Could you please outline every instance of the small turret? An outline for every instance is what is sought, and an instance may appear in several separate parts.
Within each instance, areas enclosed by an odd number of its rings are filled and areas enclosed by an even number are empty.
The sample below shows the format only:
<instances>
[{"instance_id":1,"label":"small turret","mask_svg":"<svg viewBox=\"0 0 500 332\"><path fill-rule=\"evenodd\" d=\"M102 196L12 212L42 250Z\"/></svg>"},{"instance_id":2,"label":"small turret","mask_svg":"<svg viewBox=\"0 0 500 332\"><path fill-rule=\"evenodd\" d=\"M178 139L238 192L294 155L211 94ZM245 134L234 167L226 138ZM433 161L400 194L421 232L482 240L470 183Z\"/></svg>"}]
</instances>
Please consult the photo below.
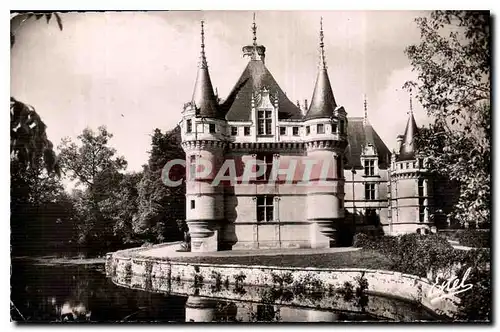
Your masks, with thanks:
<instances>
[{"instance_id":1,"label":"small turret","mask_svg":"<svg viewBox=\"0 0 500 332\"><path fill-rule=\"evenodd\" d=\"M320 54L319 69L313 94L310 105L304 120L309 120L319 118L328 118L332 117L337 106L333 93L328 75L324 49L324 40L322 20L321 19L320 28Z\"/></svg>"},{"instance_id":2,"label":"small turret","mask_svg":"<svg viewBox=\"0 0 500 332\"><path fill-rule=\"evenodd\" d=\"M410 95L410 108L408 121L405 130L400 147L398 160L402 161L405 160L415 160L416 144L416 137L418 134L418 128L413 114L411 94Z\"/></svg>"},{"instance_id":3,"label":"small turret","mask_svg":"<svg viewBox=\"0 0 500 332\"><path fill-rule=\"evenodd\" d=\"M204 23L202 20L201 25L201 51L200 62L191 103L196 107L196 114L201 117L210 118L219 118L218 104L214 92L210 77L205 53L204 34Z\"/></svg>"}]
</instances>

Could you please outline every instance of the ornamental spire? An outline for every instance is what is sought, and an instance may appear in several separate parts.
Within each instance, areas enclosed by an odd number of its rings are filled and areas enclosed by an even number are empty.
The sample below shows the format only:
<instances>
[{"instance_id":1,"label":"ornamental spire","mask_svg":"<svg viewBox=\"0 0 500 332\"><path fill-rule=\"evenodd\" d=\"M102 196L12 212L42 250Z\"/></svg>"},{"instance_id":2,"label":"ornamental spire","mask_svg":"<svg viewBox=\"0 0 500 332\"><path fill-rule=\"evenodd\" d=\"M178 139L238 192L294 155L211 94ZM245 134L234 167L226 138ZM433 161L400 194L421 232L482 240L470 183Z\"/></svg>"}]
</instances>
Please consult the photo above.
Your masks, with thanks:
<instances>
[{"instance_id":1,"label":"ornamental spire","mask_svg":"<svg viewBox=\"0 0 500 332\"><path fill-rule=\"evenodd\" d=\"M364 117L363 122L365 127L368 122L367 113L367 103L366 94L364 94Z\"/></svg>"},{"instance_id":2,"label":"ornamental spire","mask_svg":"<svg viewBox=\"0 0 500 332\"><path fill-rule=\"evenodd\" d=\"M330 118L334 115L334 111L337 107L337 105L333 93L328 75L324 51L324 45L323 38L324 40L322 19L321 17L320 24L320 59L319 68L312 99L308 110L304 118L305 120L309 120L319 118Z\"/></svg>"},{"instance_id":3,"label":"ornamental spire","mask_svg":"<svg viewBox=\"0 0 500 332\"><path fill-rule=\"evenodd\" d=\"M251 60L260 60L260 57L258 52L257 37L257 27L255 19L255 13L254 11L253 16L252 32L253 34L253 42L252 47L253 47L251 56Z\"/></svg>"},{"instance_id":4,"label":"ornamental spire","mask_svg":"<svg viewBox=\"0 0 500 332\"><path fill-rule=\"evenodd\" d=\"M192 99L192 104L195 106L197 115L209 118L213 118L222 117L219 113L218 104L214 92L210 77L205 53L204 26L204 21L201 21L201 53L199 66Z\"/></svg>"},{"instance_id":5,"label":"ornamental spire","mask_svg":"<svg viewBox=\"0 0 500 332\"><path fill-rule=\"evenodd\" d=\"M413 114L412 95L412 91L410 90L409 110L408 115L409 113L408 119L403 137L402 143L400 147L400 152L397 160L412 160L415 158L416 146L416 137L418 134L418 128Z\"/></svg>"},{"instance_id":6,"label":"ornamental spire","mask_svg":"<svg viewBox=\"0 0 500 332\"><path fill-rule=\"evenodd\" d=\"M410 92L409 107L409 112L412 116L413 113L412 100L412 91L410 88Z\"/></svg>"},{"instance_id":7,"label":"ornamental spire","mask_svg":"<svg viewBox=\"0 0 500 332\"><path fill-rule=\"evenodd\" d=\"M320 45L320 65L319 63L321 69L327 69L325 56L324 49L324 41L323 24L322 22L323 20L321 16L320 21Z\"/></svg>"},{"instance_id":8,"label":"ornamental spire","mask_svg":"<svg viewBox=\"0 0 500 332\"><path fill-rule=\"evenodd\" d=\"M202 19L201 24L201 51L200 64L200 68L208 68L208 66L205 53L205 49L204 26L204 22Z\"/></svg>"}]
</instances>

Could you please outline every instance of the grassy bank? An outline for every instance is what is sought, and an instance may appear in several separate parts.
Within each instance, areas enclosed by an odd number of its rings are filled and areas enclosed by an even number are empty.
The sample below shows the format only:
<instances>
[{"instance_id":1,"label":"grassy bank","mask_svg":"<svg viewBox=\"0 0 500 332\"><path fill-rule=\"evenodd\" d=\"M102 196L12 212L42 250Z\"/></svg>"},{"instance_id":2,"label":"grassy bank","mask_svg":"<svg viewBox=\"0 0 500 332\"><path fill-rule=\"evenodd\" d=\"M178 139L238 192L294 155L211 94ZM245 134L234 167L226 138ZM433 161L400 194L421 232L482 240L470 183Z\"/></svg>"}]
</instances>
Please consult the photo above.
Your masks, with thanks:
<instances>
[{"instance_id":1,"label":"grassy bank","mask_svg":"<svg viewBox=\"0 0 500 332\"><path fill-rule=\"evenodd\" d=\"M355 268L378 269L386 270L390 268L391 262L387 257L373 250L358 250L360 251L339 252L335 253L315 254L279 255L268 255L242 256L212 257L172 257L171 261L180 261L188 263L227 264L256 265L263 266L311 267L322 268Z\"/></svg>"}]
</instances>

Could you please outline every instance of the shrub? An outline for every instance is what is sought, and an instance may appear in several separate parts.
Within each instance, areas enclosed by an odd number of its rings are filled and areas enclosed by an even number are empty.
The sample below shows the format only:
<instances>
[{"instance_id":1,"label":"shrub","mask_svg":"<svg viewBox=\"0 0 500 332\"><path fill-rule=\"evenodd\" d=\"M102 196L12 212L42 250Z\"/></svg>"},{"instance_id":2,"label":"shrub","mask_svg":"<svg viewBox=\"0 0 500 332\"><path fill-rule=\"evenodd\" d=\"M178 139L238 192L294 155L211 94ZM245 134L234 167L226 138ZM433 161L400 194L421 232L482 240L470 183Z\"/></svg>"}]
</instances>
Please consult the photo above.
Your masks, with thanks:
<instances>
[{"instance_id":1,"label":"shrub","mask_svg":"<svg viewBox=\"0 0 500 332\"><path fill-rule=\"evenodd\" d=\"M460 245L477 248L487 248L491 247L491 243L490 239L491 233L488 231L480 231L468 229L457 234L457 239Z\"/></svg>"},{"instance_id":2,"label":"shrub","mask_svg":"<svg viewBox=\"0 0 500 332\"><path fill-rule=\"evenodd\" d=\"M354 235L353 242L353 246L357 248L363 248L367 249L372 245L370 237L367 234L363 233L357 233Z\"/></svg>"},{"instance_id":3,"label":"shrub","mask_svg":"<svg viewBox=\"0 0 500 332\"><path fill-rule=\"evenodd\" d=\"M490 249L480 249L478 250L472 250L468 251L462 261L464 263L456 275L463 276L468 268L471 268L470 274L465 281L466 284L472 284L473 286L471 290L455 295L461 300L457 306L458 310L455 315L455 319L470 321L491 321L491 309L492 299L490 257Z\"/></svg>"}]
</instances>

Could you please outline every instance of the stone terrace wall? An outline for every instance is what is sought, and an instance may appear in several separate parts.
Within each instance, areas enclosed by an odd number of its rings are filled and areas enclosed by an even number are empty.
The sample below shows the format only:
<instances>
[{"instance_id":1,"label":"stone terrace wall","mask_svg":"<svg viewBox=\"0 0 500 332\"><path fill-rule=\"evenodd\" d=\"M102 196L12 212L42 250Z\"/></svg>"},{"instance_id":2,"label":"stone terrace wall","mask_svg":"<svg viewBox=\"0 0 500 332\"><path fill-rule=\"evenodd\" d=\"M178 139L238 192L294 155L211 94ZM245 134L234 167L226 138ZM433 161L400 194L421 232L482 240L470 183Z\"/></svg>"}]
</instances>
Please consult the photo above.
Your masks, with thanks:
<instances>
[{"instance_id":1,"label":"stone terrace wall","mask_svg":"<svg viewBox=\"0 0 500 332\"><path fill-rule=\"evenodd\" d=\"M367 293L398 298L418 303L440 315L451 316L456 309L456 305L452 302L457 299L445 298L432 302L428 294L432 284L425 278L421 278L417 276L382 270L356 269L295 268L291 267L259 266L229 265L221 265L194 263L187 263L146 258L130 257L119 252L107 255L106 270L116 284L127 286L134 286L145 289L154 290L154 286L162 285L164 291L170 290L171 281L195 281L195 279L204 283L214 283L213 273L219 274L222 284L228 280L228 284L235 284L239 279L242 285L261 286L273 286L273 276L290 274L294 281L307 280L313 280L320 281L324 287L341 288L346 281L356 286L359 278L364 278L368 283ZM164 285L157 279L164 279L169 280L168 285ZM244 275L244 279L237 276Z\"/></svg>"}]
</instances>

